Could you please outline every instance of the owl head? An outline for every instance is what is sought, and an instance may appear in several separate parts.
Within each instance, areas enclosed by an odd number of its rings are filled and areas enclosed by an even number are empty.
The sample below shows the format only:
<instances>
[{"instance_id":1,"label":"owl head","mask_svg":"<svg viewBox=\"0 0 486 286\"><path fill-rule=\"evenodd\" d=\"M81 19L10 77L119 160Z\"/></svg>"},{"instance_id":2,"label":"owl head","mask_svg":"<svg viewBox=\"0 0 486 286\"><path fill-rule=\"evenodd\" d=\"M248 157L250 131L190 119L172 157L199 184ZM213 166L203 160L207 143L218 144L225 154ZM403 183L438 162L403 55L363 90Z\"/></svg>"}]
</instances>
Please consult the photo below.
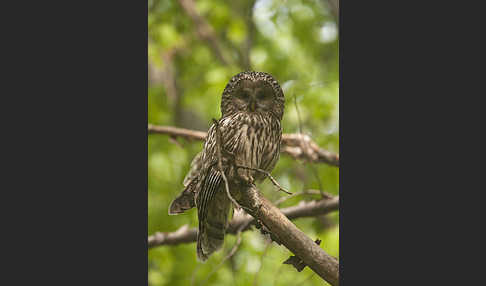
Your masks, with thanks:
<instances>
[{"instance_id":1,"label":"owl head","mask_svg":"<svg viewBox=\"0 0 486 286\"><path fill-rule=\"evenodd\" d=\"M273 76L265 72L245 71L233 76L224 89L221 102L221 109L223 117L238 112L259 113L267 115L272 115L281 120L283 116L285 99L283 92L280 86Z\"/></svg>"}]
</instances>

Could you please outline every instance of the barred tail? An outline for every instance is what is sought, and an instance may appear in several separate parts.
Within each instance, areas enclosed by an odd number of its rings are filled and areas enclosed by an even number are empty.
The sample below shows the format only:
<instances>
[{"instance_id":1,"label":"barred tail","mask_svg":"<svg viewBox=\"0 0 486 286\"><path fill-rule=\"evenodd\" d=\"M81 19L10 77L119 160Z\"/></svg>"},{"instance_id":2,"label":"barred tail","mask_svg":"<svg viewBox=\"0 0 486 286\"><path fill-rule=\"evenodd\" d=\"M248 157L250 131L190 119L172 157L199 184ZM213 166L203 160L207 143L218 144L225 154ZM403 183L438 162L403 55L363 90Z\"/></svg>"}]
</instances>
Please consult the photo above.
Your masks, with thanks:
<instances>
[{"instance_id":1,"label":"barred tail","mask_svg":"<svg viewBox=\"0 0 486 286\"><path fill-rule=\"evenodd\" d=\"M224 191L220 191L216 193L211 201L207 204L207 215L199 220L199 230L197 240L197 256L200 261L206 261L211 254L221 248L223 244L228 218L229 211L231 207L231 202Z\"/></svg>"}]
</instances>

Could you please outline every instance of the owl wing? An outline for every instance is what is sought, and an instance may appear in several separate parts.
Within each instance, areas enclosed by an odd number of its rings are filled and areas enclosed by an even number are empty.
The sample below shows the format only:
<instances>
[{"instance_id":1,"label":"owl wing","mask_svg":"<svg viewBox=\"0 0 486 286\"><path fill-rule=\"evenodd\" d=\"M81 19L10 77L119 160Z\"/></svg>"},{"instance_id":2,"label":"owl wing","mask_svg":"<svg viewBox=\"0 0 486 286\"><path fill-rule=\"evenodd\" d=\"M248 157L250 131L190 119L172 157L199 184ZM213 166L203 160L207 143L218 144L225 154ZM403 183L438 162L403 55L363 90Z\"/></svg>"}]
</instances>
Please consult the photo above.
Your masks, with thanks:
<instances>
[{"instance_id":1,"label":"owl wing","mask_svg":"<svg viewBox=\"0 0 486 286\"><path fill-rule=\"evenodd\" d=\"M191 163L189 172L187 174L184 179L183 184L186 188L190 182L199 175L199 173L202 167L202 155L203 151L201 151L194 157Z\"/></svg>"},{"instance_id":2,"label":"owl wing","mask_svg":"<svg viewBox=\"0 0 486 286\"><path fill-rule=\"evenodd\" d=\"M205 172L200 177L200 187L197 192L196 201L198 212L199 227L197 241L197 256L200 261L204 261L214 252L222 247L223 243L229 215L231 207L231 202L226 193L222 176L217 165L216 136L216 131L214 123L208 131L207 140L205 146L205 161L206 165ZM229 132L222 127L222 134L228 136Z\"/></svg>"},{"instance_id":3,"label":"owl wing","mask_svg":"<svg viewBox=\"0 0 486 286\"><path fill-rule=\"evenodd\" d=\"M169 215L174 215L183 213L187 210L192 209L195 205L195 189L197 185L197 181L202 165L202 151L196 155L192 161L190 170L186 176L183 183L184 187L183 191L177 196L171 204L169 208Z\"/></svg>"},{"instance_id":4,"label":"owl wing","mask_svg":"<svg viewBox=\"0 0 486 286\"><path fill-rule=\"evenodd\" d=\"M202 187L196 198L196 202L198 209L198 215L200 219L205 219L207 214L209 204L213 199L215 194L218 190L221 184L222 178L221 174L215 169L211 167L209 174L205 179Z\"/></svg>"},{"instance_id":5,"label":"owl wing","mask_svg":"<svg viewBox=\"0 0 486 286\"><path fill-rule=\"evenodd\" d=\"M205 261L208 257L211 254L222 247L224 240L229 213L231 207L231 203L223 187L222 177L215 167L212 167L200 191L197 196L196 201L198 212L199 228L197 240L197 256L200 261Z\"/></svg>"}]
</instances>

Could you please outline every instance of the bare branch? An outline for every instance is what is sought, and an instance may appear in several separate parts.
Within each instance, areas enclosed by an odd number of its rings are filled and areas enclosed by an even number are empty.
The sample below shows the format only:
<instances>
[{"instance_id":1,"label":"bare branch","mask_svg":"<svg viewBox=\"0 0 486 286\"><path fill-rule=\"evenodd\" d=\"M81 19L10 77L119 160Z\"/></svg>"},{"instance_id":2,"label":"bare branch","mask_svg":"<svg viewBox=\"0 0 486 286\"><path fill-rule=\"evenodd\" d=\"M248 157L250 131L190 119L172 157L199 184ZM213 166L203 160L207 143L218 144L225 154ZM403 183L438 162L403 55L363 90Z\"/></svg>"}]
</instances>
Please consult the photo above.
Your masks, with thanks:
<instances>
[{"instance_id":1,"label":"bare branch","mask_svg":"<svg viewBox=\"0 0 486 286\"><path fill-rule=\"evenodd\" d=\"M293 219L303 217L312 217L326 214L332 211L337 211L339 208L339 196L335 196L330 199L325 199L309 201L305 202L306 201L301 201L298 205L282 209L283 213L290 219Z\"/></svg>"},{"instance_id":2,"label":"bare branch","mask_svg":"<svg viewBox=\"0 0 486 286\"><path fill-rule=\"evenodd\" d=\"M148 126L148 133L157 134L163 134L168 135L172 137L182 137L186 139L204 141L206 137L206 132L203 132L199 131L180 128L168 126L158 126L150 124Z\"/></svg>"},{"instance_id":3,"label":"bare branch","mask_svg":"<svg viewBox=\"0 0 486 286\"><path fill-rule=\"evenodd\" d=\"M322 215L338 210L339 206L339 196L336 196L316 201L302 201L299 205L281 209L282 213L290 219L294 219ZM189 228L186 224L174 232L157 232L153 235L149 236L148 243L149 248L165 245L175 245L185 243L192 243L197 241L197 228ZM245 214L243 215L235 216L228 226L227 234L236 234L238 230L241 226L245 226L242 231L248 230L250 225L254 224L254 218ZM297 195L300 193L296 193L293 195Z\"/></svg>"},{"instance_id":4,"label":"bare branch","mask_svg":"<svg viewBox=\"0 0 486 286\"><path fill-rule=\"evenodd\" d=\"M278 206L289 199L299 195L320 195L322 199L323 198L330 199L334 197L328 193L324 192L320 190L304 190L306 191L298 192L294 193L288 196L280 198L280 199L274 202L275 205Z\"/></svg>"},{"instance_id":5,"label":"bare branch","mask_svg":"<svg viewBox=\"0 0 486 286\"><path fill-rule=\"evenodd\" d=\"M282 134L282 145L281 152L290 155L294 158L317 163L326 163L333 166L339 166L339 155L330 152L319 147L308 135L302 134ZM186 139L205 140L206 134L205 132L173 127L167 126L159 126L148 124L148 134L165 134L174 137L182 137Z\"/></svg>"},{"instance_id":6,"label":"bare branch","mask_svg":"<svg viewBox=\"0 0 486 286\"><path fill-rule=\"evenodd\" d=\"M282 152L286 153L292 156L297 159L301 159L312 162L322 162L331 165L335 166L339 166L339 155L330 152L321 148L312 140L310 136L303 134L282 134L282 142L284 145Z\"/></svg>"},{"instance_id":7,"label":"bare branch","mask_svg":"<svg viewBox=\"0 0 486 286\"><path fill-rule=\"evenodd\" d=\"M160 245L176 245L182 243L188 243L195 242L197 238L197 228L189 228L188 225L184 225L174 232L157 232L153 235L148 237L148 243L149 247Z\"/></svg>"},{"instance_id":8,"label":"bare branch","mask_svg":"<svg viewBox=\"0 0 486 286\"><path fill-rule=\"evenodd\" d=\"M332 285L339 285L339 263L337 259L329 255L309 237L299 229L275 206L259 192L255 185L250 184L230 189L234 197L241 196L238 200L239 204L257 220L262 223L271 234L273 240L283 245L323 279Z\"/></svg>"}]
</instances>

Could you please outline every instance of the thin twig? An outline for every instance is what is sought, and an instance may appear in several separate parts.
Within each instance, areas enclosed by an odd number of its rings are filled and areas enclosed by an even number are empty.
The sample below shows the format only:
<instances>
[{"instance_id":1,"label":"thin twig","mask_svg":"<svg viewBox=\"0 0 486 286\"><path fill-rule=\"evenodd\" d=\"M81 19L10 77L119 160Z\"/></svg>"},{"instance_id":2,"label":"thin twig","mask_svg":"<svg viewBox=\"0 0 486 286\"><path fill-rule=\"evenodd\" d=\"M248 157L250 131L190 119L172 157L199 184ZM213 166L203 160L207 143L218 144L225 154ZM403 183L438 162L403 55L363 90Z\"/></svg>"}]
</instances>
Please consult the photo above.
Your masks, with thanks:
<instances>
[{"instance_id":1,"label":"thin twig","mask_svg":"<svg viewBox=\"0 0 486 286\"><path fill-rule=\"evenodd\" d=\"M250 167L238 165L235 166L238 168L240 168L252 170L260 172L266 175L279 190L284 192L290 195L292 195L292 193L288 191L284 188L272 177L270 173L264 170L257 168Z\"/></svg>"},{"instance_id":2,"label":"thin twig","mask_svg":"<svg viewBox=\"0 0 486 286\"><path fill-rule=\"evenodd\" d=\"M319 190L308 190L300 192L293 193L293 194L289 196L283 197L274 202L275 205L278 206L289 199L300 195L321 195L321 197L328 199L332 198L332 196L331 195L324 192L322 192Z\"/></svg>"}]
</instances>

